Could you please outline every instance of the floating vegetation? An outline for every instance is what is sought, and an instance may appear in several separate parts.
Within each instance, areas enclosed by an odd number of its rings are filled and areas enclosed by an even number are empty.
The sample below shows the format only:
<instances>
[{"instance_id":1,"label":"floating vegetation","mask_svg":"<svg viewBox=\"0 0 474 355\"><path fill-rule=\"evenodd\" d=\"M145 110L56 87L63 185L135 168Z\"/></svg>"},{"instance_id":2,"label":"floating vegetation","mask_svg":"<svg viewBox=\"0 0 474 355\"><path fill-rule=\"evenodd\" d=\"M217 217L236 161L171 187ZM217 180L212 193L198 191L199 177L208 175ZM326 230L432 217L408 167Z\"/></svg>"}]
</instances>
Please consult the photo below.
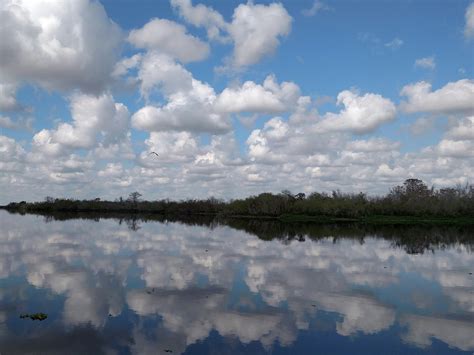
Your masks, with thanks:
<instances>
[{"instance_id":1,"label":"floating vegetation","mask_svg":"<svg viewBox=\"0 0 474 355\"><path fill-rule=\"evenodd\" d=\"M21 319L25 319L28 318L32 320L37 320L42 321L46 319L48 317L47 314L40 312L41 313L27 314L21 314L20 317Z\"/></svg>"}]
</instances>

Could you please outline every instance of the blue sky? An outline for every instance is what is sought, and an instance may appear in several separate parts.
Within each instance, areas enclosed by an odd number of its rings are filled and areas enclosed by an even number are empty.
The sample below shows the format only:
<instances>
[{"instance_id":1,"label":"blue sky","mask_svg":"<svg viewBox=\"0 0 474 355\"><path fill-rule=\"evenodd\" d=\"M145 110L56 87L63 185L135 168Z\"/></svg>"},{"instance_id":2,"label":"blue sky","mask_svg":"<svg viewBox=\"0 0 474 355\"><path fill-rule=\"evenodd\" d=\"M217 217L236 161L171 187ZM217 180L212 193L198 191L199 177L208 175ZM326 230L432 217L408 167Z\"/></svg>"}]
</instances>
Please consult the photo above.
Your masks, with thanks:
<instances>
[{"instance_id":1,"label":"blue sky","mask_svg":"<svg viewBox=\"0 0 474 355\"><path fill-rule=\"evenodd\" d=\"M0 34L5 39L0 46L0 159L1 203L19 199L40 200L47 195L83 198L94 197L115 198L139 189L149 199L217 196L228 199L266 191L361 191L378 194L409 177L418 177L438 187L473 181L474 123L474 5L468 1L253 1L141 1L83 0L31 2L16 0L2 0ZM160 153L156 159L149 156L151 150Z\"/></svg>"}]
</instances>

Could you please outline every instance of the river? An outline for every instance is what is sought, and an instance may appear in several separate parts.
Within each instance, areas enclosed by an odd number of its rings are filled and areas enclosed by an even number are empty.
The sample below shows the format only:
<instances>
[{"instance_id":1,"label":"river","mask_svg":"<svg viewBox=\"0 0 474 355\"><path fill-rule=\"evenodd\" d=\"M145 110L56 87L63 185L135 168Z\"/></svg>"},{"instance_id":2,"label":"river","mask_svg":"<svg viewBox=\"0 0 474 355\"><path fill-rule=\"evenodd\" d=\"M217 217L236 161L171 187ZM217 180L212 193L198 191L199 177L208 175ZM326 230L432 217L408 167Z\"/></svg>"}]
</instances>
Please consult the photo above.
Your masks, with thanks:
<instances>
[{"instance_id":1,"label":"river","mask_svg":"<svg viewBox=\"0 0 474 355\"><path fill-rule=\"evenodd\" d=\"M474 346L474 231L460 228L331 226L315 225L284 225L272 222L240 221L221 223L209 220L157 220L130 218L64 218L12 214L0 210L0 354L44 353L49 354L268 354L472 354ZM21 314L47 313L47 319L41 321L20 317Z\"/></svg>"}]
</instances>

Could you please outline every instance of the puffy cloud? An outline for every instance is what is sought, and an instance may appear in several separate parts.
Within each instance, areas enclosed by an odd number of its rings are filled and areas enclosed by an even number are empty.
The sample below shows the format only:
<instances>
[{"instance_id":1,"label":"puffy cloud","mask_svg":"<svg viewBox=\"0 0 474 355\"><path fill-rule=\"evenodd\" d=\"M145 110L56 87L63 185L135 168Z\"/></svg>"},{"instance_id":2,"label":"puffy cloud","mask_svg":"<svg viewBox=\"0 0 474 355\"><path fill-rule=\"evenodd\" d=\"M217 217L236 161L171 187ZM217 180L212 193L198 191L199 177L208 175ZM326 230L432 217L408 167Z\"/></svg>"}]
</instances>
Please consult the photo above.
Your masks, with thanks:
<instances>
[{"instance_id":1,"label":"puffy cloud","mask_svg":"<svg viewBox=\"0 0 474 355\"><path fill-rule=\"evenodd\" d=\"M33 146L44 153L50 155L57 155L64 154L73 149L84 148L88 149L93 147L100 142L105 146L117 143L126 139L129 127L129 113L127 108L121 103L115 103L110 94L104 94L98 97L81 94L74 94L71 99L71 111L73 119L73 123L60 123L55 130L43 130L37 133L33 138Z\"/></svg>"},{"instance_id":2,"label":"puffy cloud","mask_svg":"<svg viewBox=\"0 0 474 355\"><path fill-rule=\"evenodd\" d=\"M235 67L245 67L256 63L266 56L273 53L279 44L280 38L290 33L292 19L282 4L276 3L269 4L268 6L250 3L244 4L240 4L234 11L232 22L229 26L229 33L235 44L232 63Z\"/></svg>"},{"instance_id":3,"label":"puffy cloud","mask_svg":"<svg viewBox=\"0 0 474 355\"><path fill-rule=\"evenodd\" d=\"M245 166L246 162L238 153L238 145L233 133L227 133L227 134L213 137L209 145L203 146L196 150L192 163L187 165L183 172L183 180L192 183L199 181L205 184L212 181L223 180L222 186L208 186L212 190L208 192L215 195L217 188L221 189L230 177L240 175L241 166Z\"/></svg>"},{"instance_id":4,"label":"puffy cloud","mask_svg":"<svg viewBox=\"0 0 474 355\"><path fill-rule=\"evenodd\" d=\"M158 153L159 157L153 156L153 159L157 160L159 163L164 162L189 161L193 160L198 153L199 152L197 139L190 132L151 132L149 138L144 142L148 147L148 152L146 153L153 151Z\"/></svg>"},{"instance_id":5,"label":"puffy cloud","mask_svg":"<svg viewBox=\"0 0 474 355\"><path fill-rule=\"evenodd\" d=\"M166 55L152 51L148 53L141 59L138 74L138 79L140 82L140 89L142 96L144 96L147 100L154 90L159 89L166 97L180 91L182 92L191 90L193 77L192 74L181 65L177 63L170 57Z\"/></svg>"},{"instance_id":6,"label":"puffy cloud","mask_svg":"<svg viewBox=\"0 0 474 355\"><path fill-rule=\"evenodd\" d=\"M43 129L37 133L33 136L32 143L32 147L37 150L46 155L51 156L58 156L66 153L62 148L59 143L53 141L52 133L48 129Z\"/></svg>"},{"instance_id":7,"label":"puffy cloud","mask_svg":"<svg viewBox=\"0 0 474 355\"><path fill-rule=\"evenodd\" d=\"M207 29L207 34L209 39L213 40L226 41L226 39L221 32L221 31L226 29L227 24L221 14L210 7L200 4L193 6L191 0L171 0L172 7L178 11L181 17L182 17L189 23L198 27L203 27Z\"/></svg>"},{"instance_id":8,"label":"puffy cloud","mask_svg":"<svg viewBox=\"0 0 474 355\"><path fill-rule=\"evenodd\" d=\"M145 142L146 148L131 166L119 160L136 158L127 135L122 140L104 147L106 132L96 134L96 142L89 141L87 156L82 157L70 155L78 145L77 138L59 143L56 136L57 129L40 131L33 138L31 153L26 154L28 165L21 160L10 163L9 169L25 173L9 173L7 185L16 187L2 193L4 201L8 202L9 191L21 189L30 195L42 197L52 192L41 192L35 186L46 183L57 196L68 196L74 188L87 182L89 189L75 189L74 197L88 197L94 194L117 197L117 188L134 189L146 193L149 198L179 198L215 196L229 198L246 196L266 191L276 192L285 189L305 192L339 190L345 191L362 191L372 193L386 193L390 187L411 176L423 179L429 184L434 182L437 187L474 180L470 142L470 121L451 119L450 129L442 139L442 143L425 148L421 152L400 153L400 144L383 138L353 139L350 130L320 132L319 124L327 118L311 109L311 101L300 96L295 112L288 117L274 117L264 123L262 128L253 130L248 136L243 149L230 130L217 132L213 122L203 125L202 117L195 119L200 123L187 121L190 117L178 116L164 117L162 111L153 117L155 109L176 113L165 105L161 107L145 106L152 109L150 117L146 117L146 109L138 110L133 119L133 125L149 127L150 136ZM66 123L76 137L87 134L82 125L74 121L74 114L72 122ZM208 131L220 134L210 137L211 143L205 143L198 134L207 126ZM159 158L149 154L152 150L158 152ZM194 187L197 182L201 187L198 192ZM209 104L208 109L212 111L215 105ZM99 160L108 160L105 166ZM159 185L167 189L156 189Z\"/></svg>"},{"instance_id":9,"label":"puffy cloud","mask_svg":"<svg viewBox=\"0 0 474 355\"><path fill-rule=\"evenodd\" d=\"M450 128L446 134L446 136L452 139L459 140L474 140L474 116L470 116L460 120L456 125Z\"/></svg>"},{"instance_id":10,"label":"puffy cloud","mask_svg":"<svg viewBox=\"0 0 474 355\"><path fill-rule=\"evenodd\" d=\"M280 84L277 83L274 76L268 76L262 85L257 84L252 81L245 82L242 86L235 88L227 88L222 91L216 102L216 110L226 112L252 112L273 113L285 111L295 106L300 94L299 86L291 82L284 82Z\"/></svg>"},{"instance_id":11,"label":"puffy cloud","mask_svg":"<svg viewBox=\"0 0 474 355\"><path fill-rule=\"evenodd\" d=\"M459 157L465 157L474 156L474 141L464 140L458 140L442 139L437 146L439 153L444 156Z\"/></svg>"},{"instance_id":12,"label":"puffy cloud","mask_svg":"<svg viewBox=\"0 0 474 355\"><path fill-rule=\"evenodd\" d=\"M415 60L415 67L417 67L430 70L434 70L436 66L435 60L434 56L430 56L432 57L428 57L420 58Z\"/></svg>"},{"instance_id":13,"label":"puffy cloud","mask_svg":"<svg viewBox=\"0 0 474 355\"><path fill-rule=\"evenodd\" d=\"M383 123L389 122L395 119L396 113L395 105L388 99L382 97L381 95L369 93L361 96L352 91L345 90L340 93L337 98L337 105L344 105L344 109L339 114L327 113L322 121L318 123L316 127L318 131L324 132L329 131L342 131L346 130L361 134L370 132L374 130Z\"/></svg>"},{"instance_id":14,"label":"puffy cloud","mask_svg":"<svg viewBox=\"0 0 474 355\"><path fill-rule=\"evenodd\" d=\"M156 50L150 50L124 59L115 65L114 76L137 75L132 79L148 102L132 116L133 127L151 132L142 152L137 158L131 146L126 108L114 102L109 93L97 97L76 94L70 97L72 119L58 124L55 128L42 130L33 137L31 153L23 153L22 158L8 163L8 170L22 173L2 174L1 181L23 190L33 196L45 196L33 186L49 183L58 196L73 193L85 197L98 193L115 197L118 188L145 190L152 198L172 196L176 198L217 196L222 197L240 197L265 191L280 191L287 188L304 192L323 190L364 191L374 193L385 193L389 187L409 176L417 177L440 186L474 179L472 168L472 116L464 117L467 110L448 111L464 114L449 118L448 130L439 143L425 148L419 152L401 153L399 143L382 138L354 139L351 134L369 132L394 118L396 110L390 100L374 93L360 94L347 90L339 93L337 103L343 106L340 112L319 114L313 101L300 93L298 86L291 82L278 82L271 74L261 83L248 81L217 92L209 85L194 78L191 72L171 57ZM236 141L232 128L231 113L289 113L263 122L263 127L252 131L245 141ZM468 98L452 93L464 85L472 92L472 81L465 79L432 93L430 86L422 101L439 104L442 99L430 97L441 90L444 98L450 95L467 106ZM4 118L0 122L9 127L21 121ZM159 152L159 157L149 156L150 150ZM415 104L416 100L407 100L402 105ZM87 183L90 188L85 191L79 187ZM191 187L197 183L202 187L197 191ZM81 149L81 155L74 155L76 149ZM130 159L134 162L125 162L120 159ZM12 194L5 192L3 199ZM212 136L199 136L205 132ZM18 146L29 144L16 142ZM167 186L160 190L155 186Z\"/></svg>"},{"instance_id":15,"label":"puffy cloud","mask_svg":"<svg viewBox=\"0 0 474 355\"><path fill-rule=\"evenodd\" d=\"M122 176L122 175L124 171L123 166L119 163L108 163L106 167L98 172L98 175L103 177L112 178L118 177Z\"/></svg>"},{"instance_id":16,"label":"puffy cloud","mask_svg":"<svg viewBox=\"0 0 474 355\"><path fill-rule=\"evenodd\" d=\"M75 148L91 148L96 142L96 135L102 134L104 144L107 145L118 142L124 138L128 130L129 122L129 114L128 110L123 104L114 102L112 96L107 94L97 97L82 95L76 95L72 97L71 104L71 108L73 119L73 124L64 123L60 124L55 132L53 137L58 143Z\"/></svg>"},{"instance_id":17,"label":"puffy cloud","mask_svg":"<svg viewBox=\"0 0 474 355\"><path fill-rule=\"evenodd\" d=\"M0 177L5 174L10 173L23 171L23 162L25 158L25 151L14 139L1 135L0 136ZM12 176L13 180L15 178Z\"/></svg>"},{"instance_id":18,"label":"puffy cloud","mask_svg":"<svg viewBox=\"0 0 474 355\"><path fill-rule=\"evenodd\" d=\"M406 169L411 177L416 177L428 182L434 184L438 187L443 186L452 186L460 182L472 181L474 177L472 170L473 158L469 156L470 152L463 152L464 148L469 146L470 143L463 141L455 141L443 139L439 144L425 148L421 152L413 153L409 153L401 156L397 159L396 164Z\"/></svg>"},{"instance_id":19,"label":"puffy cloud","mask_svg":"<svg viewBox=\"0 0 474 355\"><path fill-rule=\"evenodd\" d=\"M364 140L353 140L350 130L322 131L320 123L326 121L328 113L320 117L316 111L305 111L308 107L302 104L288 119L276 117L266 122L261 129L253 130L246 141L248 149L249 165L240 172L252 179L253 184L260 181L266 181L266 189L272 185L272 191L278 191L284 188L297 189L307 192L339 188L348 191L366 191L376 193L386 193L390 187L411 176L421 178L429 184L443 176L450 179L460 177L467 181L474 176L469 166L472 162L468 153L461 153L465 143L456 143L458 150L450 150L445 147L433 146L418 152L401 154L400 149L401 143L389 141L385 138L372 138ZM249 191L261 192L261 188L250 189L250 179L243 183ZM469 134L465 131L464 122L462 130L464 135ZM449 185L448 179L441 186ZM240 176L233 175L234 180ZM457 126L451 124L452 129Z\"/></svg>"},{"instance_id":20,"label":"puffy cloud","mask_svg":"<svg viewBox=\"0 0 474 355\"><path fill-rule=\"evenodd\" d=\"M220 94L216 105L219 110L226 112L279 112L284 111L284 106L270 91L266 91L264 87L251 81L246 81L241 87L235 88L227 88Z\"/></svg>"},{"instance_id":21,"label":"puffy cloud","mask_svg":"<svg viewBox=\"0 0 474 355\"><path fill-rule=\"evenodd\" d=\"M104 178L111 184L115 186L123 187L127 187L131 185L133 179L130 175L129 171L126 170L121 163L108 163L105 168L104 168L97 173L98 176Z\"/></svg>"},{"instance_id":22,"label":"puffy cloud","mask_svg":"<svg viewBox=\"0 0 474 355\"><path fill-rule=\"evenodd\" d=\"M474 3L471 3L467 8L465 14L465 24L464 33L466 37L466 38L470 38L474 37Z\"/></svg>"},{"instance_id":23,"label":"puffy cloud","mask_svg":"<svg viewBox=\"0 0 474 355\"><path fill-rule=\"evenodd\" d=\"M300 98L300 91L298 86L291 82L277 83L273 76L268 76L261 85L248 80L242 86L233 88L226 88L218 96L212 87L207 84L193 78L192 74L168 56L153 51L146 54L139 63L138 79L140 83L142 95L147 99L156 91L161 92L167 101L164 105L160 106L148 104L133 115L132 121L135 128L152 131L169 130L181 131L206 132L220 134L229 131L231 127L229 114L241 112L282 112L294 108Z\"/></svg>"},{"instance_id":24,"label":"puffy cloud","mask_svg":"<svg viewBox=\"0 0 474 355\"><path fill-rule=\"evenodd\" d=\"M290 129L289 125L280 118L273 118L266 122L262 130L258 129L253 131L248 138L247 142L249 149L249 155L251 159L255 161L268 162L284 161L285 155L281 154L274 148L278 147L279 143L286 145Z\"/></svg>"},{"instance_id":25,"label":"puffy cloud","mask_svg":"<svg viewBox=\"0 0 474 355\"><path fill-rule=\"evenodd\" d=\"M178 91L168 96L168 103L163 106L159 107L149 105L144 107L134 114L132 118L132 123L135 128L150 131L171 130L180 131L209 132L218 134L226 132L231 129L229 118L225 115L216 112L213 106L216 96L214 90L206 84L192 78L190 91Z\"/></svg>"},{"instance_id":26,"label":"puffy cloud","mask_svg":"<svg viewBox=\"0 0 474 355\"><path fill-rule=\"evenodd\" d=\"M114 69L112 73L113 78L118 78L127 74L129 70L136 68L140 63L142 59L142 54L140 53L134 55L130 57L123 58L115 64Z\"/></svg>"},{"instance_id":27,"label":"puffy cloud","mask_svg":"<svg viewBox=\"0 0 474 355\"><path fill-rule=\"evenodd\" d=\"M290 33L292 19L281 3L272 3L268 5L254 4L250 2L246 4L241 4L235 8L231 23L226 22L220 13L209 7L200 4L193 6L191 0L171 0L172 5L186 21L196 26L206 28L209 39L224 42L233 41L234 49L230 64L234 68L243 68L256 63L266 56L272 54L278 46L281 38Z\"/></svg>"},{"instance_id":28,"label":"puffy cloud","mask_svg":"<svg viewBox=\"0 0 474 355\"><path fill-rule=\"evenodd\" d=\"M361 189L367 189L366 181L375 179L374 175L380 165L399 158L399 143L380 138L351 141L350 130L321 131L321 125L327 118L327 114L322 118L314 111L305 111L308 107L308 99L299 100L299 105L294 114L287 120L277 117L271 119L264 124L263 128L252 131L246 142L251 163L248 169L248 174L258 174L258 178L252 181L259 181L265 178L272 178L271 184L267 182L267 186L273 186L276 191L289 187L301 190L303 185L308 193L317 189L331 189L331 186L346 186L345 176L351 176L352 184L347 179L347 186L353 186L357 180ZM380 185L387 179L376 178Z\"/></svg>"},{"instance_id":29,"label":"puffy cloud","mask_svg":"<svg viewBox=\"0 0 474 355\"><path fill-rule=\"evenodd\" d=\"M450 82L438 90L432 91L432 84L423 81L413 84L407 85L403 87L400 94L406 97L407 101L402 102L400 106L402 110L408 113L421 112L428 112L442 114L465 112L474 112L474 80L463 79L456 82Z\"/></svg>"},{"instance_id":30,"label":"puffy cloud","mask_svg":"<svg viewBox=\"0 0 474 355\"><path fill-rule=\"evenodd\" d=\"M412 167L416 167L421 168L422 173L428 173L431 175L437 175L431 181L438 186L450 186L467 183L474 178L471 167L474 162L474 129L472 117L460 118L451 118L452 126L444 135L439 143L433 146L428 147L423 150L419 157L409 157L412 159L423 159L424 163L412 163ZM431 164L426 163L428 159L432 160Z\"/></svg>"},{"instance_id":31,"label":"puffy cloud","mask_svg":"<svg viewBox=\"0 0 474 355\"><path fill-rule=\"evenodd\" d=\"M156 18L151 20L140 29L132 30L129 35L128 41L138 48L145 48L149 50L158 50L159 52L167 54L175 58L184 63L202 60L206 58L209 54L209 45L203 42L199 39L187 33L185 27L172 21L164 19L158 19Z\"/></svg>"},{"instance_id":32,"label":"puffy cloud","mask_svg":"<svg viewBox=\"0 0 474 355\"><path fill-rule=\"evenodd\" d=\"M261 112L266 113L290 111L304 104L308 98L301 97L299 87L291 82L278 83L273 75L268 76L261 85L251 81L246 82L240 86L227 88L217 95L212 87L207 84L193 78L192 74L182 66L166 55L151 51L142 57L134 59L130 57L131 63L126 63L117 71L124 72L126 67L139 65L138 78L143 96L148 100L153 93L160 92L168 102L161 106L151 104L147 105L134 114L132 120L135 128L152 131L168 130L200 132L207 132L219 134L229 131L231 127L228 114L243 112Z\"/></svg>"},{"instance_id":33,"label":"puffy cloud","mask_svg":"<svg viewBox=\"0 0 474 355\"><path fill-rule=\"evenodd\" d=\"M406 170L401 167L398 167L390 168L388 164L381 164L377 169L375 173L376 176L394 178L398 181L401 181L406 176Z\"/></svg>"},{"instance_id":34,"label":"puffy cloud","mask_svg":"<svg viewBox=\"0 0 474 355\"><path fill-rule=\"evenodd\" d=\"M0 75L12 81L26 81L38 84L47 89L58 90L79 88L83 91L97 93L103 90L109 78L117 57L121 40L121 32L118 26L108 18L103 8L98 2L86 0L75 0L67 3L54 1L42 2L17 0L19 1L6 0L0 6L0 54Z\"/></svg>"}]
</instances>

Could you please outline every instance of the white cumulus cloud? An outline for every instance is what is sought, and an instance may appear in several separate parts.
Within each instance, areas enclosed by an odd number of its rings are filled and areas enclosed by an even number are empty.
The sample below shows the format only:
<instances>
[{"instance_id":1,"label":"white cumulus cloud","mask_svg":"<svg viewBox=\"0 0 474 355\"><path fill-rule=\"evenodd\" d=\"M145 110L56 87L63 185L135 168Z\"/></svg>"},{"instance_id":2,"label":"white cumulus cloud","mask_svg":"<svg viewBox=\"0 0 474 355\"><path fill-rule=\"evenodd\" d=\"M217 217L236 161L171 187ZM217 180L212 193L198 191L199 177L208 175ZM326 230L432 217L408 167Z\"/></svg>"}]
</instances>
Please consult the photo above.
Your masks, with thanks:
<instances>
[{"instance_id":1,"label":"white cumulus cloud","mask_svg":"<svg viewBox=\"0 0 474 355\"><path fill-rule=\"evenodd\" d=\"M207 84L193 78L192 74L166 56L150 52L143 60L139 76L142 80L142 91L147 95L156 86L160 88L168 103L161 106L153 105L147 105L134 114L132 118L133 126L138 129L153 131L168 130L202 132L223 133L230 130L231 126L228 116L215 111L214 106L216 95L213 88Z\"/></svg>"},{"instance_id":2,"label":"white cumulus cloud","mask_svg":"<svg viewBox=\"0 0 474 355\"><path fill-rule=\"evenodd\" d=\"M202 60L206 58L209 54L209 45L196 37L187 33L184 26L172 21L164 19L158 19L156 18L151 20L141 28L133 30L129 33L128 41L136 47L152 50L158 50L159 52L167 54L175 58L184 63Z\"/></svg>"},{"instance_id":3,"label":"white cumulus cloud","mask_svg":"<svg viewBox=\"0 0 474 355\"><path fill-rule=\"evenodd\" d=\"M177 10L181 17L191 24L198 27L203 27L207 29L207 34L209 39L214 40L226 41L226 39L221 32L227 28L227 24L221 14L213 9L202 4L193 5L191 0L171 0L172 7Z\"/></svg>"},{"instance_id":4,"label":"white cumulus cloud","mask_svg":"<svg viewBox=\"0 0 474 355\"><path fill-rule=\"evenodd\" d=\"M291 30L292 18L281 3L272 3L268 5L249 3L238 5L234 10L231 22L226 22L222 15L210 7L201 4L193 5L191 0L171 0L171 5L185 21L195 26L205 28L209 39L225 43L232 42L234 46L233 53L229 60L230 67L236 69L245 68L258 62L263 58L273 53L279 45L281 38L288 35Z\"/></svg>"},{"instance_id":5,"label":"white cumulus cloud","mask_svg":"<svg viewBox=\"0 0 474 355\"><path fill-rule=\"evenodd\" d=\"M474 80L463 79L456 82L450 82L440 89L433 91L430 83L423 81L407 85L403 87L400 94L408 99L400 104L401 109L407 113L422 112L430 112L443 114L461 112L474 112Z\"/></svg>"},{"instance_id":6,"label":"white cumulus cloud","mask_svg":"<svg viewBox=\"0 0 474 355\"><path fill-rule=\"evenodd\" d=\"M374 130L382 124L392 121L396 115L396 110L395 106L390 100L385 98L378 94L368 93L362 96L352 91L346 90L339 93L336 104L345 106L343 110L336 114L332 113L327 113L322 121L317 125L317 129L322 132L329 131L342 131L346 130L361 134L370 132Z\"/></svg>"},{"instance_id":7,"label":"white cumulus cloud","mask_svg":"<svg viewBox=\"0 0 474 355\"><path fill-rule=\"evenodd\" d=\"M446 135L451 139L462 140L474 140L474 116L470 116L460 120L456 125L449 129Z\"/></svg>"},{"instance_id":8,"label":"white cumulus cloud","mask_svg":"<svg viewBox=\"0 0 474 355\"><path fill-rule=\"evenodd\" d=\"M126 139L129 128L129 113L127 108L121 103L115 103L110 94L104 94L98 97L81 94L77 94L71 97L71 111L73 120L72 123L61 122L55 130L48 130L44 129L36 134L33 138L33 146L43 153L50 155L58 155L65 154L71 150L80 148L89 149L100 143L105 146L118 143Z\"/></svg>"},{"instance_id":9,"label":"white cumulus cloud","mask_svg":"<svg viewBox=\"0 0 474 355\"><path fill-rule=\"evenodd\" d=\"M119 52L122 36L120 28L108 18L103 8L98 2L86 0L56 1L45 1L5 0L0 3L0 69L0 75L14 82L26 81L37 84L49 90L80 89L86 92L98 93L103 90L107 83Z\"/></svg>"},{"instance_id":10,"label":"white cumulus cloud","mask_svg":"<svg viewBox=\"0 0 474 355\"><path fill-rule=\"evenodd\" d=\"M280 38L289 34L291 29L292 18L281 4L275 3L266 6L249 2L246 4L240 4L234 11L232 22L229 26L229 32L235 44L232 62L237 67L245 67L256 63L266 56L273 53L280 43Z\"/></svg>"},{"instance_id":11,"label":"white cumulus cloud","mask_svg":"<svg viewBox=\"0 0 474 355\"><path fill-rule=\"evenodd\" d=\"M300 94L299 86L291 82L285 82L278 84L274 76L268 76L263 83L263 85L259 85L252 81L247 81L241 86L234 88L231 87L224 89L217 99L216 106L217 110L228 112L253 112L272 113L285 111L295 106Z\"/></svg>"}]
</instances>

